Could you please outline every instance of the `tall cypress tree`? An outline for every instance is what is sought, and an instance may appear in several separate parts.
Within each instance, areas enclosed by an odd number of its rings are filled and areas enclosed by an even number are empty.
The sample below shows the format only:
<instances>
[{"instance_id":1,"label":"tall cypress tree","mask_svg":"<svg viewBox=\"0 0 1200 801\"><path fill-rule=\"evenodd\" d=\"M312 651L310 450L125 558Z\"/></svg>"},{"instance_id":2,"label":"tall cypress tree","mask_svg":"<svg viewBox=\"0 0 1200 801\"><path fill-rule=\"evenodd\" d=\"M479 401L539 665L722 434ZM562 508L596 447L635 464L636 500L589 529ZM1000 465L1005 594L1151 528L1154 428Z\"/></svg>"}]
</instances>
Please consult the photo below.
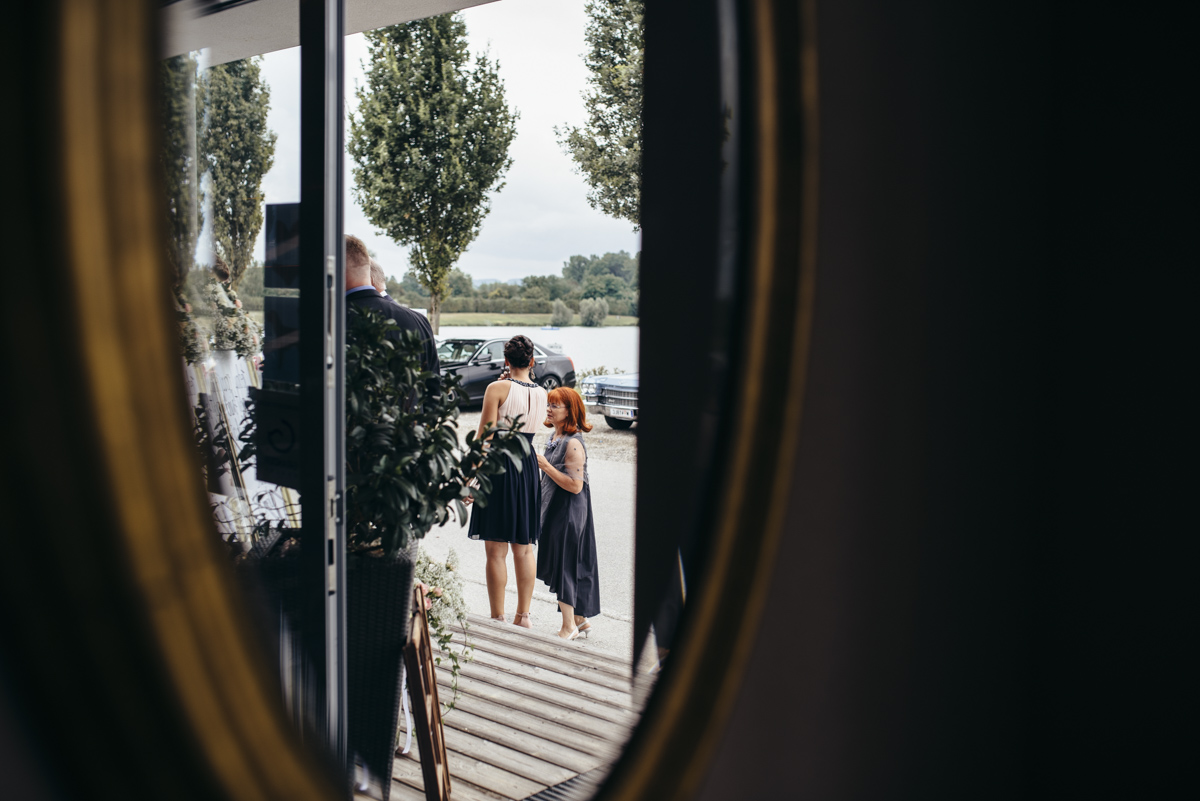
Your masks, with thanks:
<instances>
[{"instance_id":1,"label":"tall cypress tree","mask_svg":"<svg viewBox=\"0 0 1200 801\"><path fill-rule=\"evenodd\" d=\"M466 26L458 14L445 14L365 33L370 52L365 85L357 89L358 109L351 117L347 148L354 161L354 195L369 221L398 244L408 246L413 271L430 296L430 317L435 333L439 329L441 301L448 295L448 280L455 263L478 234L483 220L490 211L490 193L504 187L500 180L512 161L507 152L515 134L516 113L507 106L497 64L480 55L471 66L466 44Z\"/></svg>"},{"instance_id":2,"label":"tall cypress tree","mask_svg":"<svg viewBox=\"0 0 1200 801\"><path fill-rule=\"evenodd\" d=\"M616 218L628 220L639 227L641 168L644 34L643 27L644 0L591 0L585 5L590 20L584 36L588 47L585 63L590 73L588 90L584 93L587 121L584 126L555 128L559 143L575 162L590 187L587 197L590 206Z\"/></svg>"},{"instance_id":3,"label":"tall cypress tree","mask_svg":"<svg viewBox=\"0 0 1200 801\"><path fill-rule=\"evenodd\" d=\"M162 162L168 232L168 260L173 274L173 286L177 289L182 286L193 263L196 241L203 224L201 206L203 199L198 178L202 170L198 155L197 130L196 76L197 62L188 54L167 59L161 63L159 74L159 111L162 128Z\"/></svg>"},{"instance_id":4,"label":"tall cypress tree","mask_svg":"<svg viewBox=\"0 0 1200 801\"><path fill-rule=\"evenodd\" d=\"M260 76L260 58L251 58L212 67L205 71L202 82L202 94L205 110L201 148L210 178L209 191L212 201L212 228L215 252L228 266L232 286L236 287L241 277L252 262L253 247L263 222L263 195L261 188L263 177L273 164L277 135L266 127L271 92Z\"/></svg>"}]
</instances>

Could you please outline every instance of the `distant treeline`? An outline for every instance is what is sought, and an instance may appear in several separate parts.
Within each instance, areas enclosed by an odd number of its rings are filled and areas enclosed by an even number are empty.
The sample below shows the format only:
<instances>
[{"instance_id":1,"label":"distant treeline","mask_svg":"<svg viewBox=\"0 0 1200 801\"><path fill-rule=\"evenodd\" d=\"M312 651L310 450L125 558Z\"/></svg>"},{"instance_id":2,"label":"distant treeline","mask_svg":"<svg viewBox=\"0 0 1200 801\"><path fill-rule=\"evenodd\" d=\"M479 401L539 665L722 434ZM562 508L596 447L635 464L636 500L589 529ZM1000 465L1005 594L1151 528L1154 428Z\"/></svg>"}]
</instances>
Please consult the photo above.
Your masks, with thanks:
<instances>
[{"instance_id":1,"label":"distant treeline","mask_svg":"<svg viewBox=\"0 0 1200 801\"><path fill-rule=\"evenodd\" d=\"M472 276L456 269L450 275L450 293L441 306L442 312L533 313L552 313L554 300L561 300L574 312L579 313L581 302L586 299L606 300L609 315L638 316L638 257L621 251L600 256L573 256L565 262L561 275L527 276L519 284L489 283L476 288ZM388 280L388 293L404 304L414 307L424 307L428 302L428 295L410 271L399 281Z\"/></svg>"},{"instance_id":2,"label":"distant treeline","mask_svg":"<svg viewBox=\"0 0 1200 801\"><path fill-rule=\"evenodd\" d=\"M561 300L577 314L584 299L606 300L610 315L638 316L638 257L621 251L597 256L575 255L565 262L561 275L527 276L520 284L490 283L475 288L472 276L455 269L450 276L450 294L443 303L442 311L448 313L463 312L551 314L555 300ZM256 263L245 271L236 288L246 311L261 311L263 307L263 267ZM405 305L422 309L428 305L428 296L410 270L398 281L388 279L387 292ZM208 272L199 266L188 275L187 290L193 308L202 315L209 313L199 291Z\"/></svg>"}]
</instances>

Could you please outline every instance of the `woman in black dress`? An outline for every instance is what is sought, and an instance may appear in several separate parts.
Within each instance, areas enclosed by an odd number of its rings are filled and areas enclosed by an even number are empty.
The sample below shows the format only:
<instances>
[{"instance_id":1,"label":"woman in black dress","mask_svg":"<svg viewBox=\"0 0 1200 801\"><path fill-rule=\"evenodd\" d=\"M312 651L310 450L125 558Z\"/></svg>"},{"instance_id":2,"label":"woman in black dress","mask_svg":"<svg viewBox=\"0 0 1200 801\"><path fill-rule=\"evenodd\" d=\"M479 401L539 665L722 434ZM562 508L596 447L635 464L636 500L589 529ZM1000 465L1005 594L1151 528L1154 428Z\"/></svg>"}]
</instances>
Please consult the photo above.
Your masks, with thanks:
<instances>
[{"instance_id":1,"label":"woman in black dress","mask_svg":"<svg viewBox=\"0 0 1200 801\"><path fill-rule=\"evenodd\" d=\"M532 446L521 471L510 469L494 478L486 507L472 509L468 537L486 542L486 580L492 619L504 621L505 591L508 576L507 555L512 549L517 588L517 606L513 624L527 628L531 627L529 612L534 588L537 563L534 550L539 538L540 524L540 488ZM544 418L547 401L546 390L534 383L531 375L534 353L532 341L518 334L506 343L504 349L507 376L489 385L485 391L478 437L489 423L511 428L514 418L521 417L520 430L531 444L539 422Z\"/></svg>"},{"instance_id":2,"label":"woman in black dress","mask_svg":"<svg viewBox=\"0 0 1200 801\"><path fill-rule=\"evenodd\" d=\"M591 628L586 619L600 613L597 551L583 433L593 428L586 420L586 412L581 396L571 388L559 387L548 394L546 426L554 428L554 433L537 463L543 472L541 482L541 516L542 538L537 557L537 577L557 595L562 618L559 637L571 641Z\"/></svg>"}]
</instances>

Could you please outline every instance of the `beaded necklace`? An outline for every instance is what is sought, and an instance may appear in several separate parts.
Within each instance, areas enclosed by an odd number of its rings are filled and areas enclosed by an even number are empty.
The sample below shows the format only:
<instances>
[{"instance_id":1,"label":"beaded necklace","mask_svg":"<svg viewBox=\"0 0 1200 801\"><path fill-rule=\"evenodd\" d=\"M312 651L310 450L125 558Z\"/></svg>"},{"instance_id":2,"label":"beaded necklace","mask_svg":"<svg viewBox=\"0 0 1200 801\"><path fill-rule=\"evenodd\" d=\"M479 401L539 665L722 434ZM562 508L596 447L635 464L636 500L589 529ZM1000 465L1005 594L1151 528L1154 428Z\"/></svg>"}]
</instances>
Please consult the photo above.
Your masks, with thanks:
<instances>
[{"instance_id":1,"label":"beaded necklace","mask_svg":"<svg viewBox=\"0 0 1200 801\"><path fill-rule=\"evenodd\" d=\"M537 388L539 385L535 383L526 382L515 379L510 376L506 379L513 383L529 388Z\"/></svg>"}]
</instances>

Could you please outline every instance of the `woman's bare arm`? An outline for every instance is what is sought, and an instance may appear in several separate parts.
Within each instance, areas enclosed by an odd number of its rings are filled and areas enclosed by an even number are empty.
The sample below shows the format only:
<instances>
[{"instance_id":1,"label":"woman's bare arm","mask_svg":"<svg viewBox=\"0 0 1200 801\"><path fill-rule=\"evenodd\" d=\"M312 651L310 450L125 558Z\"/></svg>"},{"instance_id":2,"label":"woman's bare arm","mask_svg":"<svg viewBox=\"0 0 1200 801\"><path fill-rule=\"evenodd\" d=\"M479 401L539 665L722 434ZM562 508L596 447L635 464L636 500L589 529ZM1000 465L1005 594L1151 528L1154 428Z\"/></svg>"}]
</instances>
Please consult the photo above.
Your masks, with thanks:
<instances>
[{"instance_id":1,"label":"woman's bare arm","mask_svg":"<svg viewBox=\"0 0 1200 801\"><path fill-rule=\"evenodd\" d=\"M577 440L572 439L567 444L567 453L564 466L567 472L560 471L548 462L545 457L539 454L538 459L539 467L560 487L573 494L577 494L582 491L584 484L583 480L585 460L585 453L583 448Z\"/></svg>"},{"instance_id":2,"label":"woman's bare arm","mask_svg":"<svg viewBox=\"0 0 1200 801\"><path fill-rule=\"evenodd\" d=\"M476 433L478 438L482 437L485 427L498 421L498 407L506 400L511 387L506 381L492 382L486 389L483 401L483 406L479 426Z\"/></svg>"}]
</instances>

